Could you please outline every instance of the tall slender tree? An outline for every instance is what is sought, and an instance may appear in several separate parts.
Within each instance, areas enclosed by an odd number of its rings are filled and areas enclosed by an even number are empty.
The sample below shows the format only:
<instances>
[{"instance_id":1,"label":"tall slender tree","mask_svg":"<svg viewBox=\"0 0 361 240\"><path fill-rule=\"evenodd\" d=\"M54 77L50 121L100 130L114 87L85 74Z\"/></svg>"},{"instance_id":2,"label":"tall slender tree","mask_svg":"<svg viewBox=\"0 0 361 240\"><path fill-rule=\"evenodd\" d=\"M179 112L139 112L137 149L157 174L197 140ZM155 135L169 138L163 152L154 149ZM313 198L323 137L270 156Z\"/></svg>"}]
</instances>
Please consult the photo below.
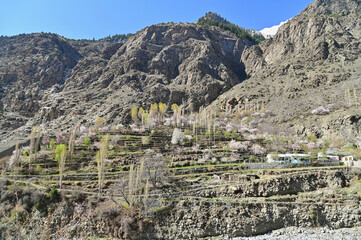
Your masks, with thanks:
<instances>
[{"instance_id":1,"label":"tall slender tree","mask_svg":"<svg viewBox=\"0 0 361 240\"><path fill-rule=\"evenodd\" d=\"M104 180L105 165L106 159L108 156L108 147L109 135L104 135L101 140L99 150L96 155L96 159L98 172L98 186L99 188L98 195L100 198L100 196L102 192Z\"/></svg>"}]
</instances>

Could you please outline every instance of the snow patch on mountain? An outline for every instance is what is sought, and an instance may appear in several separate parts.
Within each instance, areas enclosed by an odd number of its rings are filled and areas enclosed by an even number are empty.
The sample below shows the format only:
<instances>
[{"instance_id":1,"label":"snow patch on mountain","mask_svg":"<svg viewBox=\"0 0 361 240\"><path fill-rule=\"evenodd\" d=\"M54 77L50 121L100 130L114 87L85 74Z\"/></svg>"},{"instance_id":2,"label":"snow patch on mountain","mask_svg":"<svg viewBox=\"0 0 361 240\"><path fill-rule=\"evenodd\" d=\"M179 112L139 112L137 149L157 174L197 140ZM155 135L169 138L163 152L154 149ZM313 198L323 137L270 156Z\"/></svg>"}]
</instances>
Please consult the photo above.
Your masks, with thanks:
<instances>
[{"instance_id":1,"label":"snow patch on mountain","mask_svg":"<svg viewBox=\"0 0 361 240\"><path fill-rule=\"evenodd\" d=\"M260 31L260 32L264 37L268 39L269 38L271 38L276 35L276 34L278 30L281 26L289 21L289 20L284 21L286 22L282 22L278 25L273 26L269 28L265 28Z\"/></svg>"}]
</instances>

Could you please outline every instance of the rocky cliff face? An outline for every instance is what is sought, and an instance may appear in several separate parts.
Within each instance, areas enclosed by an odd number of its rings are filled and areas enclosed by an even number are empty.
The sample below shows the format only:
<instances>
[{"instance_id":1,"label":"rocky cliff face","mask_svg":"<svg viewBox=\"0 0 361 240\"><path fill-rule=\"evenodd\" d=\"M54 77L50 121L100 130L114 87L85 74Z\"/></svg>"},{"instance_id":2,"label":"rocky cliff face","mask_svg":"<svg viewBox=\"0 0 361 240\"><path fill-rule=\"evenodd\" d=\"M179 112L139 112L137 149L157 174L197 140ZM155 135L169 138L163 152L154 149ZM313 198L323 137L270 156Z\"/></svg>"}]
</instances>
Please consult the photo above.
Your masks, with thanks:
<instances>
[{"instance_id":1,"label":"rocky cliff face","mask_svg":"<svg viewBox=\"0 0 361 240\"><path fill-rule=\"evenodd\" d=\"M129 113L129 109L134 105L146 107L154 102L176 103L190 110L197 110L200 106L209 104L221 94L245 79L246 75L241 59L244 48L256 44L249 40L240 40L232 34L218 29L209 29L193 24L159 24L140 31L123 44L88 41L67 40L54 34L35 34L1 38L1 76L0 87L2 94L0 98L0 108L2 112L0 121L2 132L0 138L4 140L12 136L27 135L30 127L34 124L42 124L50 130L66 130L79 120L92 123L97 117L103 117L110 122L122 122Z\"/></svg>"},{"instance_id":2,"label":"rocky cliff face","mask_svg":"<svg viewBox=\"0 0 361 240\"><path fill-rule=\"evenodd\" d=\"M261 102L277 114L276 121L290 121L292 126L304 129L303 133L316 134L312 110L322 106L326 108L331 107L331 114L323 117L317 116L323 123L315 127L319 129L317 135L330 135L335 133L340 134L346 126L350 138L357 136L361 131L358 126L355 130L356 123L330 128L331 121L335 120L333 115L340 117L339 122L345 117L358 118L360 96L361 90L360 86L361 72L359 68L361 61L360 55L361 51L360 45L361 35L361 19L359 15L360 2L348 0L337 1L329 0L317 0L298 15L282 26L274 38L263 42L258 45L247 48L242 56L249 79L238 85L215 101L214 105L223 106L228 102L235 109L243 109Z\"/></svg>"},{"instance_id":3,"label":"rocky cliff face","mask_svg":"<svg viewBox=\"0 0 361 240\"><path fill-rule=\"evenodd\" d=\"M39 118L39 114L44 108L44 102L53 97L57 94L62 91L64 85L72 73L73 68L78 64L80 60L91 55L90 52L96 55L100 55L102 49L111 44L107 43L95 43L91 41L78 41L78 44L74 44L74 42L54 34L36 33L38 34L27 34L11 37L0 37L0 138L1 142L0 147L0 152L13 144L27 135L33 124L42 124Z\"/></svg>"}]
</instances>

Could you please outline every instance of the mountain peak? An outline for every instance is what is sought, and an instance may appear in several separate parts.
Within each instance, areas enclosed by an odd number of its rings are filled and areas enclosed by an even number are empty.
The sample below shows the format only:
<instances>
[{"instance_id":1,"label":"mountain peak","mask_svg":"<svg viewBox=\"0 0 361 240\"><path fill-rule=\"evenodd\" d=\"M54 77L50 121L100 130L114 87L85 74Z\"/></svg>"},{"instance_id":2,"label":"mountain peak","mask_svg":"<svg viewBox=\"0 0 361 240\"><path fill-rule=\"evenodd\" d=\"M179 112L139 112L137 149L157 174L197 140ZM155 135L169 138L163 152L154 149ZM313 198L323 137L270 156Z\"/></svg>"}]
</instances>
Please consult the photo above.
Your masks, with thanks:
<instances>
[{"instance_id":1,"label":"mountain peak","mask_svg":"<svg viewBox=\"0 0 361 240\"><path fill-rule=\"evenodd\" d=\"M352 13L356 13L360 11L361 0L316 0L308 6L305 10L300 13L303 14L308 14L306 15L315 14L327 14L344 16L349 14Z\"/></svg>"},{"instance_id":2,"label":"mountain peak","mask_svg":"<svg viewBox=\"0 0 361 240\"><path fill-rule=\"evenodd\" d=\"M201 17L197 22L198 25L200 25L208 27L217 27L224 30L231 32L241 39L248 39L255 42L260 42L264 40L265 39L262 34L258 32L253 30L249 30L232 23L228 21L224 18L219 15L219 14L212 12L207 12L205 16Z\"/></svg>"},{"instance_id":3,"label":"mountain peak","mask_svg":"<svg viewBox=\"0 0 361 240\"><path fill-rule=\"evenodd\" d=\"M209 12L205 14L206 15L201 18L201 19L203 18L205 20L213 20L218 22L221 23L225 24L229 24L230 22L226 20L226 19L222 17L218 14L214 12Z\"/></svg>"}]
</instances>

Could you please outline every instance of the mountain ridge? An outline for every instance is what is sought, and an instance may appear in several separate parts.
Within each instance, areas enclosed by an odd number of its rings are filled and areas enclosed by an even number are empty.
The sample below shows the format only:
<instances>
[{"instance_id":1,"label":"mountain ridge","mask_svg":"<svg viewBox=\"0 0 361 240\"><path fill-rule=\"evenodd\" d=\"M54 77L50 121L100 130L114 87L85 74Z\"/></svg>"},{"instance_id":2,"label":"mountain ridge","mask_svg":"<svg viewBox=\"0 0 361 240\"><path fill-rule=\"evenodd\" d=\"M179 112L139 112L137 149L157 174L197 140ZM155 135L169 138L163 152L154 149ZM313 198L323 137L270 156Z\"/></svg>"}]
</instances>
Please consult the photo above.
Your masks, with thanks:
<instances>
[{"instance_id":1,"label":"mountain ridge","mask_svg":"<svg viewBox=\"0 0 361 240\"><path fill-rule=\"evenodd\" d=\"M273 38L246 49L242 57L248 75L248 79L221 96L212 104L224 107L227 101L233 109L244 108L246 104L254 104L258 101L265 102L265 106L276 114L275 122L288 122L288 126L294 134L316 135L320 137L337 137L353 139L360 133L360 122L348 120L352 118L359 119L358 96L361 91L360 86L361 73L358 66L361 62L360 57L361 21L359 14L351 9L346 3L353 5L355 1L345 0L336 2L331 0L325 1L320 0L313 3L304 10L281 27ZM338 110L326 116L312 116L311 111L321 106L325 107L330 104L334 104ZM351 90L355 93L355 99L351 103L346 97ZM314 12L326 14L317 15L309 14ZM343 17L336 14L344 12ZM349 9L346 15L344 9Z\"/></svg>"},{"instance_id":2,"label":"mountain ridge","mask_svg":"<svg viewBox=\"0 0 361 240\"><path fill-rule=\"evenodd\" d=\"M148 27L131 36L124 42L117 43L113 42L84 40L69 40L55 34L39 34L0 38L1 73L0 78L0 120L2 145L4 149L21 139L26 139L32 125L39 124L53 133L70 129L81 119L85 125L93 123L98 116L114 123L130 120L129 111L133 105L148 107L153 102L177 103L188 111L197 111L200 107L212 104L211 108L221 109L228 104L234 109L243 109L247 105L262 101L265 107L276 113L275 124L286 121L297 134L314 134L321 136L344 131L342 126L335 124L335 131L329 131L332 122L347 122L351 119L358 119L358 115L352 113L352 109L357 110L357 106L347 106L339 118L333 113L322 123L318 129L310 112L320 106L337 105L339 111L346 103L344 93L353 89L359 91L359 44L361 37L360 20L358 13L359 1L353 0L332 1L317 0L281 27L276 35L271 39L257 43L247 38L240 39L235 34L215 26L204 27L198 24L159 24ZM360 131L359 121L346 123L347 137L352 137ZM317 16L313 13L324 13ZM229 23L224 18L223 23Z\"/></svg>"},{"instance_id":3,"label":"mountain ridge","mask_svg":"<svg viewBox=\"0 0 361 240\"><path fill-rule=\"evenodd\" d=\"M38 71L27 72L29 78L37 80L23 93L19 88L17 93L10 91L11 86L17 86L22 80L17 78L3 77L2 82L12 82L12 84L3 84L5 94L0 101L0 106L4 106L0 123L2 130L1 138L13 143L21 136L25 139L33 124L39 124L52 132L65 131L70 128L79 120L92 124L100 116L111 122L121 122L129 116L130 108L134 105L147 107L152 102L176 103L190 110L197 110L200 106L209 104L221 93L226 91L244 79L246 75L240 61L243 49L256 43L246 39L239 39L231 33L218 29L205 28L196 24L170 24L154 25L141 30L123 43L65 40L76 56L76 62L66 68L59 69L58 74L51 79L55 82L46 87L40 86L42 82L35 77ZM42 61L49 58L46 54L35 54L32 61ZM19 68L27 69L28 64L26 58L19 63ZM53 65L43 66L45 74ZM17 60L11 59L6 59L9 64ZM40 90L33 96L33 88ZM48 35L57 39L62 37L55 35ZM59 59L65 58L60 51ZM15 117L18 121L9 121ZM31 108L33 103L37 108ZM18 99L14 94L20 95ZM20 54L17 58L23 58ZM3 140L2 146L6 145Z\"/></svg>"}]
</instances>

